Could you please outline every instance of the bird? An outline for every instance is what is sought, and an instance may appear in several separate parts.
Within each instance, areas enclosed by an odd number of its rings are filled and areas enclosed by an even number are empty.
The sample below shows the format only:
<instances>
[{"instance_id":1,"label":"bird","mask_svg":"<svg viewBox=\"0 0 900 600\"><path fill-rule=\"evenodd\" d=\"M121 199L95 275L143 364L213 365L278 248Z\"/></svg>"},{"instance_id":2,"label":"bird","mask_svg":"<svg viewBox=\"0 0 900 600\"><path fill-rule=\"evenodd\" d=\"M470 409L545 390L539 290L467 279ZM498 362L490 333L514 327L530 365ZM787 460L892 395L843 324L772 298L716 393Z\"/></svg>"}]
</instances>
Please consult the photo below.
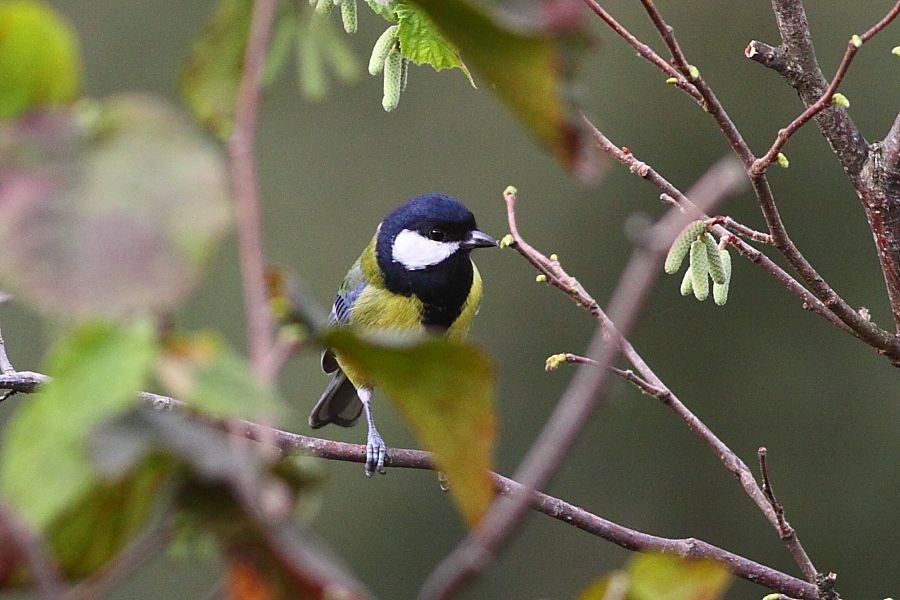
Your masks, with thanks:
<instances>
[{"instance_id":1,"label":"bird","mask_svg":"<svg viewBox=\"0 0 900 600\"><path fill-rule=\"evenodd\" d=\"M441 193L428 193L414 197L388 214L378 226L369 244L350 269L336 295L329 317L329 326L351 326L362 330L404 332L445 335L458 342L466 337L481 302L483 290L482 278L470 255L472 249L498 246L497 240L478 229L474 215L456 198ZM320 356L323 372L331 374L330 382L309 415L309 425L315 429L331 423L344 427L354 426L364 411L368 427L367 436L365 474L370 477L376 472L383 473L388 449L376 428L371 404L373 388L366 376L343 360L340 352L325 348Z\"/></svg>"}]
</instances>

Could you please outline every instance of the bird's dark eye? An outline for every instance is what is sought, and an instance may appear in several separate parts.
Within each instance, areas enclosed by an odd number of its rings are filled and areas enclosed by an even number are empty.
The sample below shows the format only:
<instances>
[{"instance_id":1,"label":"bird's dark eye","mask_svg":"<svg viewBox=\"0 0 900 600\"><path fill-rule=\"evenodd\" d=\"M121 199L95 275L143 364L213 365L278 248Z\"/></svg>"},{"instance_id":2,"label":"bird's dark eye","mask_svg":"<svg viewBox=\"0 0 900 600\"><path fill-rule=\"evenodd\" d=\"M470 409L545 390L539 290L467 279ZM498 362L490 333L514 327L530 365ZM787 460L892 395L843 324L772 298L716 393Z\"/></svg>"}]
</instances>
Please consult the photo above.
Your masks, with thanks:
<instances>
[{"instance_id":1,"label":"bird's dark eye","mask_svg":"<svg viewBox=\"0 0 900 600\"><path fill-rule=\"evenodd\" d=\"M438 241L442 242L446 240L446 233L441 228L437 227L433 227L428 231L428 236L431 240Z\"/></svg>"}]
</instances>

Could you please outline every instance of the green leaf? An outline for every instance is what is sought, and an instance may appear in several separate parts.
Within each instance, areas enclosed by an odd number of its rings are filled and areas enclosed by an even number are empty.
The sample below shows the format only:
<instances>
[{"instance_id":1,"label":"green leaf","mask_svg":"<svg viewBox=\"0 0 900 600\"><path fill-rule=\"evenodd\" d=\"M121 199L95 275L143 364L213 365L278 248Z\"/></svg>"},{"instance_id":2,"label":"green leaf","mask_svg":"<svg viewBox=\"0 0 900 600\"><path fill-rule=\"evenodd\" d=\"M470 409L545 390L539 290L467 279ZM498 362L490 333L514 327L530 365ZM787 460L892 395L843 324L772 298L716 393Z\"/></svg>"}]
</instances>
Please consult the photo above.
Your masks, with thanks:
<instances>
[{"instance_id":1,"label":"green leaf","mask_svg":"<svg viewBox=\"0 0 900 600\"><path fill-rule=\"evenodd\" d=\"M429 17L427 13L415 5L404 2L400 2L393 7L396 20L399 26L399 37L401 52L403 56L418 65L428 64L438 71L447 68L460 68L474 87L475 85L470 72L460 57L459 50L449 41L442 34Z\"/></svg>"},{"instance_id":2,"label":"green leaf","mask_svg":"<svg viewBox=\"0 0 900 600\"><path fill-rule=\"evenodd\" d=\"M228 347L220 337L209 334L202 334L187 338L182 338L170 344L169 352L159 361L158 370L159 378L167 388L170 394L189 404L192 408L219 418L241 418L271 422L277 420L281 406L277 393L272 388L261 385L251 371L245 359Z\"/></svg>"},{"instance_id":3,"label":"green leaf","mask_svg":"<svg viewBox=\"0 0 900 600\"><path fill-rule=\"evenodd\" d=\"M5 242L0 258L0 280L34 307L64 318L110 319L173 310L195 286L215 248L232 223L230 188L222 151L181 112L157 98L135 95L79 104L78 109L36 114L30 118L0 126L0 203L3 207L0 235Z\"/></svg>"},{"instance_id":4,"label":"green leaf","mask_svg":"<svg viewBox=\"0 0 900 600\"><path fill-rule=\"evenodd\" d=\"M568 99L571 94L569 82L577 58L588 44L581 16L559 22L540 22L533 19L520 19L516 24L489 13L480 4L470 0L416 0L405 4L413 4L426 14L450 44L457 48L462 59L479 76L487 81L489 89L493 90L529 131L572 171L585 178L591 177L597 170L597 154L579 119L575 117Z\"/></svg>"},{"instance_id":5,"label":"green leaf","mask_svg":"<svg viewBox=\"0 0 900 600\"><path fill-rule=\"evenodd\" d=\"M24 0L0 2L0 119L11 118L37 108L58 105L72 100L78 94L82 69L77 37L69 25L57 13L38 2Z\"/></svg>"},{"instance_id":6,"label":"green leaf","mask_svg":"<svg viewBox=\"0 0 900 600\"><path fill-rule=\"evenodd\" d=\"M153 323L143 320L127 326L95 325L78 328L59 343L49 361L47 372L53 379L19 409L6 428L0 455L0 491L31 526L41 530L92 488L95 478L84 444L98 424L124 411L137 402L136 392L143 387L150 366L156 354L155 333Z\"/></svg>"},{"instance_id":7,"label":"green leaf","mask_svg":"<svg viewBox=\"0 0 900 600\"><path fill-rule=\"evenodd\" d=\"M584 589L579 596L579 600L601 600L611 597L626 600L717 600L723 596L732 579L729 572L722 566L714 562L705 560L687 560L671 554L637 554L630 562L626 571L616 571L602 577Z\"/></svg>"},{"instance_id":8,"label":"green leaf","mask_svg":"<svg viewBox=\"0 0 900 600\"><path fill-rule=\"evenodd\" d=\"M468 524L476 524L493 498L493 487L488 471L492 468L496 429L496 419L493 406L494 384L493 368L488 357L471 346L454 342L442 337L415 339L388 337L360 337L347 330L334 330L325 335L323 343L339 352L342 357L363 373L393 401L421 443L435 454L436 465L449 477L450 490Z\"/></svg>"}]
</instances>

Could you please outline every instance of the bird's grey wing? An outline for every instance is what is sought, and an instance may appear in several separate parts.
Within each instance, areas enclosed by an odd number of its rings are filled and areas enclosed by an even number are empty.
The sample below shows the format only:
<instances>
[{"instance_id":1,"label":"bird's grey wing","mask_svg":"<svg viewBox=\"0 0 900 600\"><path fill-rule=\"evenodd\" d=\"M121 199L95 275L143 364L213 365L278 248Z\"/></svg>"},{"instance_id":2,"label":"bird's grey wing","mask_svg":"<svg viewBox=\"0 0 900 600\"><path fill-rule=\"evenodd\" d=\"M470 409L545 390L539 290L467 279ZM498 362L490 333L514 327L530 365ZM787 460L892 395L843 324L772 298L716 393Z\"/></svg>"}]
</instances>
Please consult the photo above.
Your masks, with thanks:
<instances>
[{"instance_id":1,"label":"bird's grey wing","mask_svg":"<svg viewBox=\"0 0 900 600\"><path fill-rule=\"evenodd\" d=\"M367 280L358 259L348 272L334 300L329 317L329 326L340 326L349 324L351 310L357 299L367 285ZM332 351L326 348L321 354L321 363L323 371L327 373L332 373L338 370L339 366Z\"/></svg>"}]
</instances>

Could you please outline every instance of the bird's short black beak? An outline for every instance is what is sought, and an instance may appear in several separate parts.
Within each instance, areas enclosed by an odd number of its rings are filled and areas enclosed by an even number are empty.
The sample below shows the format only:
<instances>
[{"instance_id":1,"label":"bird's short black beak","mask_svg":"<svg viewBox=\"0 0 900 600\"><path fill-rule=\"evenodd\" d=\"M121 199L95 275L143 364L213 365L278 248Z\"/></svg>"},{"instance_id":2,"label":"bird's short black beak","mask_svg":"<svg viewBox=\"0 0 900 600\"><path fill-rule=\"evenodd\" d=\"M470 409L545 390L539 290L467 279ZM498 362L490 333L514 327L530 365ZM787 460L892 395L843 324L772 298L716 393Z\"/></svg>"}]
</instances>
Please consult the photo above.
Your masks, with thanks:
<instances>
[{"instance_id":1,"label":"bird's short black beak","mask_svg":"<svg viewBox=\"0 0 900 600\"><path fill-rule=\"evenodd\" d=\"M468 239L462 241L461 247L467 249L498 246L498 242L492 237L478 230L472 230Z\"/></svg>"}]
</instances>

